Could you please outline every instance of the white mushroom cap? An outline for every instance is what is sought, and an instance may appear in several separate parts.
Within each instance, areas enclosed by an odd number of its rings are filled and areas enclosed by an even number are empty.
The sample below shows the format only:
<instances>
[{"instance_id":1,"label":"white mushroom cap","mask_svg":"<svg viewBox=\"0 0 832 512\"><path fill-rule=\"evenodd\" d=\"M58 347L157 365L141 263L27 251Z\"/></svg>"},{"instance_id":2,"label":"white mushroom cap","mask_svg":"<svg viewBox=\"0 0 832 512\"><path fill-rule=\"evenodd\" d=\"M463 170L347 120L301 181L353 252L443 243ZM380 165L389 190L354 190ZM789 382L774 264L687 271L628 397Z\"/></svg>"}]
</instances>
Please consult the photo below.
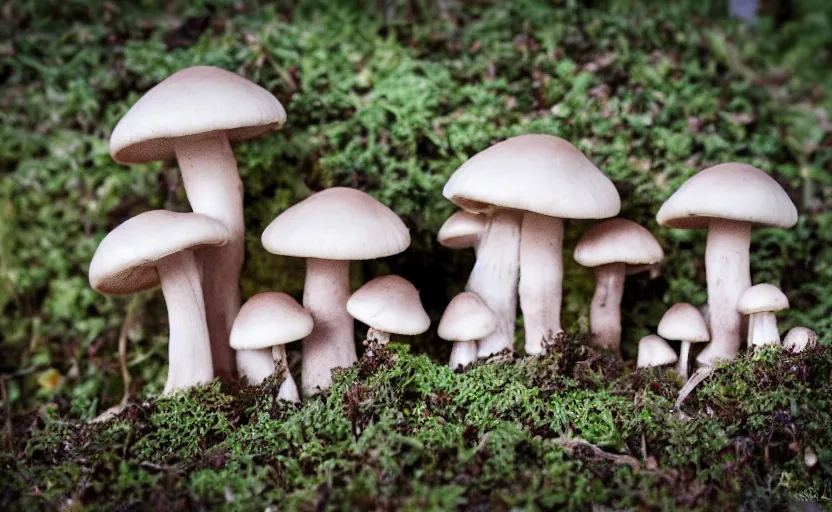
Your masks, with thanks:
<instances>
[{"instance_id":1,"label":"white mushroom cap","mask_svg":"<svg viewBox=\"0 0 832 512\"><path fill-rule=\"evenodd\" d=\"M474 341L482 339L492 333L497 328L497 319L494 313L477 294L470 292L463 292L454 297L446 308L438 327L438 334L440 338L450 341Z\"/></svg>"},{"instance_id":2,"label":"white mushroom cap","mask_svg":"<svg viewBox=\"0 0 832 512\"><path fill-rule=\"evenodd\" d=\"M451 249L465 249L477 246L479 238L488 223L488 217L484 215L468 212L463 210L455 213L446 220L439 231L437 239L440 244Z\"/></svg>"},{"instance_id":3,"label":"white mushroom cap","mask_svg":"<svg viewBox=\"0 0 832 512\"><path fill-rule=\"evenodd\" d=\"M757 225L788 228L796 224L798 215L796 207L781 186L765 172L750 165L738 163L723 163L701 171L690 178L662 205L656 217L660 225L675 228L696 229L707 228L711 219L724 219L747 222Z\"/></svg>"},{"instance_id":4,"label":"white mushroom cap","mask_svg":"<svg viewBox=\"0 0 832 512\"><path fill-rule=\"evenodd\" d=\"M377 330L393 334L412 335L420 334L428 330L430 326L430 320L422 305L418 290L408 281L400 276L389 275L373 279L357 290L350 298L347 303L347 310L351 316Z\"/></svg>"},{"instance_id":5,"label":"white mushroom cap","mask_svg":"<svg viewBox=\"0 0 832 512\"><path fill-rule=\"evenodd\" d=\"M655 335L650 335L643 338L639 341L637 361L637 367L640 368L669 365L678 361L678 357L676 353L662 337Z\"/></svg>"},{"instance_id":6,"label":"white mushroom cap","mask_svg":"<svg viewBox=\"0 0 832 512\"><path fill-rule=\"evenodd\" d=\"M620 198L612 182L581 152L566 140L550 135L530 134L511 138L485 149L468 160L453 174L444 187L443 195L464 209L477 213L489 212L493 206L534 212L551 217L580 219L613 217L620 212Z\"/></svg>"},{"instance_id":7,"label":"white mushroom cap","mask_svg":"<svg viewBox=\"0 0 832 512\"><path fill-rule=\"evenodd\" d=\"M262 349L285 344L302 339L310 334L313 328L313 319L310 313L293 298L285 293L267 292L258 294L250 298L241 308L234 322L230 336L230 346L236 350L251 350Z\"/></svg>"},{"instance_id":8,"label":"white mushroom cap","mask_svg":"<svg viewBox=\"0 0 832 512\"><path fill-rule=\"evenodd\" d=\"M122 163L138 163L167 159L174 156L174 145L178 138L208 134L224 131L231 141L251 139L281 126L286 122L286 113L280 102L265 89L231 72L216 67L200 66L178 71L149 90L136 103L114 128L110 141L110 153L115 160Z\"/></svg>"},{"instance_id":9,"label":"white mushroom cap","mask_svg":"<svg viewBox=\"0 0 832 512\"><path fill-rule=\"evenodd\" d=\"M770 284L764 283L747 288L740 296L737 305L737 311L742 314L747 315L755 313L780 311L789 308L789 304L788 299L779 288Z\"/></svg>"},{"instance_id":10,"label":"white mushroom cap","mask_svg":"<svg viewBox=\"0 0 832 512\"><path fill-rule=\"evenodd\" d=\"M694 343L708 342L710 339L708 328L702 315L696 307L687 303L677 303L667 310L660 321L657 331L660 336L666 339L676 340Z\"/></svg>"},{"instance_id":11,"label":"white mushroom cap","mask_svg":"<svg viewBox=\"0 0 832 512\"><path fill-rule=\"evenodd\" d=\"M801 352L807 348L816 345L817 341L817 333L810 329L803 327L794 327L788 332L783 341L784 348L795 352Z\"/></svg>"},{"instance_id":12,"label":"white mushroom cap","mask_svg":"<svg viewBox=\"0 0 832 512\"><path fill-rule=\"evenodd\" d=\"M338 260L361 260L378 258L400 253L410 245L410 235L406 226L392 210L365 193L355 189L336 187L321 191L294 205L282 213L266 229L260 238L264 247L270 253L289 256Z\"/></svg>"},{"instance_id":13,"label":"white mushroom cap","mask_svg":"<svg viewBox=\"0 0 832 512\"><path fill-rule=\"evenodd\" d=\"M223 223L210 217L195 213L177 213L164 210L155 210L143 213L124 222L107 235L100 244L90 265L89 276L91 286L101 293L113 295L129 294L154 288L161 284L155 262L165 257L184 250L212 246L224 246L230 239L230 233Z\"/></svg>"},{"instance_id":14,"label":"white mushroom cap","mask_svg":"<svg viewBox=\"0 0 832 512\"><path fill-rule=\"evenodd\" d=\"M627 219L615 218L595 225L582 236L574 250L574 259L580 264L586 267L594 267L611 263L626 263L632 265L649 264L656 263L664 259L663 250L650 231L636 223Z\"/></svg>"}]
</instances>

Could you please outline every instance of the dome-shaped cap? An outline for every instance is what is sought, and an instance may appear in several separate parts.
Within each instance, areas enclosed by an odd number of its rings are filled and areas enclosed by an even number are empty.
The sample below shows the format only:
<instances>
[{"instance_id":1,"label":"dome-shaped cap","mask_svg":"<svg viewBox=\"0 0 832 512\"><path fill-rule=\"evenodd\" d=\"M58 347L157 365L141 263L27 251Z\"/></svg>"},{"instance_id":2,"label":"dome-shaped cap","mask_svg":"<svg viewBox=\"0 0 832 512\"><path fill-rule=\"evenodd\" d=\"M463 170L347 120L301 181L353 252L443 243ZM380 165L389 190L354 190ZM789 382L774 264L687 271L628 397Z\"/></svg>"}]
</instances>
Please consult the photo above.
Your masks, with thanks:
<instances>
[{"instance_id":1,"label":"dome-shaped cap","mask_svg":"<svg viewBox=\"0 0 832 512\"><path fill-rule=\"evenodd\" d=\"M667 310L660 321L657 331L660 336L666 339L684 341L694 343L706 342L710 340L709 330L701 313L695 306L687 303L677 303Z\"/></svg>"},{"instance_id":2,"label":"dome-shaped cap","mask_svg":"<svg viewBox=\"0 0 832 512\"><path fill-rule=\"evenodd\" d=\"M788 299L778 287L765 283L749 287L740 295L737 305L737 312L746 315L763 312L775 312L790 308Z\"/></svg>"},{"instance_id":3,"label":"dome-shaped cap","mask_svg":"<svg viewBox=\"0 0 832 512\"><path fill-rule=\"evenodd\" d=\"M488 217L485 215L477 214L466 211L458 211L448 218L440 228L437 239L440 244L451 249L464 249L475 247L488 222Z\"/></svg>"},{"instance_id":4,"label":"dome-shaped cap","mask_svg":"<svg viewBox=\"0 0 832 512\"><path fill-rule=\"evenodd\" d=\"M477 341L491 334L497 328L497 318L493 312L478 295L472 292L463 292L454 297L448 305L440 321L438 328L438 334L440 338L450 341Z\"/></svg>"},{"instance_id":5,"label":"dome-shaped cap","mask_svg":"<svg viewBox=\"0 0 832 512\"><path fill-rule=\"evenodd\" d=\"M783 347L787 350L795 352L800 352L817 344L817 333L810 329L803 327L793 327L783 339Z\"/></svg>"},{"instance_id":6,"label":"dome-shaped cap","mask_svg":"<svg viewBox=\"0 0 832 512\"><path fill-rule=\"evenodd\" d=\"M650 335L641 339L638 346L637 367L640 368L669 365L678 361L678 357L676 353L662 337L655 335Z\"/></svg>"},{"instance_id":7,"label":"dome-shaped cap","mask_svg":"<svg viewBox=\"0 0 832 512\"><path fill-rule=\"evenodd\" d=\"M531 134L513 137L488 148L469 159L452 175L443 190L444 196L466 210L477 212L488 212L495 206L534 212L551 217L581 219L613 217L620 212L620 198L612 182L582 153L570 143L556 136Z\"/></svg>"},{"instance_id":8,"label":"dome-shaped cap","mask_svg":"<svg viewBox=\"0 0 832 512\"><path fill-rule=\"evenodd\" d=\"M303 338L309 335L313 329L313 316L292 297L284 293L267 292L258 294L250 298L241 308L234 322L230 335L230 346L236 350L248 350L261 349L289 343Z\"/></svg>"},{"instance_id":9,"label":"dome-shaped cap","mask_svg":"<svg viewBox=\"0 0 832 512\"><path fill-rule=\"evenodd\" d=\"M418 290L408 281L400 276L388 275L371 280L352 294L347 303L347 311L356 319L378 330L393 334L412 335L420 334L426 331L430 325L430 320L422 305Z\"/></svg>"},{"instance_id":10,"label":"dome-shaped cap","mask_svg":"<svg viewBox=\"0 0 832 512\"><path fill-rule=\"evenodd\" d=\"M594 267L611 263L626 263L631 265L656 263L664 259L663 250L652 234L645 228L632 221L626 219L616 218L598 224L589 229L580 239L574 250L574 259L580 264L586 267Z\"/></svg>"},{"instance_id":11,"label":"dome-shaped cap","mask_svg":"<svg viewBox=\"0 0 832 512\"><path fill-rule=\"evenodd\" d=\"M712 219L725 219L752 223L756 225L788 228L796 224L798 215L796 207L781 186L766 173L750 165L738 163L723 163L701 171L691 177L662 205L657 215L658 224L666 227L692 229L707 228Z\"/></svg>"},{"instance_id":12,"label":"dome-shaped cap","mask_svg":"<svg viewBox=\"0 0 832 512\"><path fill-rule=\"evenodd\" d=\"M264 248L271 253L280 255L338 260L361 260L378 258L400 253L410 245L410 235L406 226L392 210L365 193L355 189L336 187L321 191L294 205L277 217L265 230L261 239Z\"/></svg>"},{"instance_id":13,"label":"dome-shaped cap","mask_svg":"<svg viewBox=\"0 0 832 512\"><path fill-rule=\"evenodd\" d=\"M161 283L156 267L156 261L183 250L211 246L223 246L230 240L230 233L223 223L208 216L195 213L177 213L164 210L155 210L143 213L124 222L107 235L100 244L90 265L89 276L91 286L101 293L114 295L129 294L154 288Z\"/></svg>"},{"instance_id":14,"label":"dome-shaped cap","mask_svg":"<svg viewBox=\"0 0 832 512\"><path fill-rule=\"evenodd\" d=\"M115 160L122 163L139 163L167 159L174 156L174 144L178 138L224 131L232 142L256 137L283 125L286 120L286 113L280 102L265 89L236 74L216 67L200 66L178 71L146 92L119 122L114 129L110 141L110 153Z\"/></svg>"}]
</instances>

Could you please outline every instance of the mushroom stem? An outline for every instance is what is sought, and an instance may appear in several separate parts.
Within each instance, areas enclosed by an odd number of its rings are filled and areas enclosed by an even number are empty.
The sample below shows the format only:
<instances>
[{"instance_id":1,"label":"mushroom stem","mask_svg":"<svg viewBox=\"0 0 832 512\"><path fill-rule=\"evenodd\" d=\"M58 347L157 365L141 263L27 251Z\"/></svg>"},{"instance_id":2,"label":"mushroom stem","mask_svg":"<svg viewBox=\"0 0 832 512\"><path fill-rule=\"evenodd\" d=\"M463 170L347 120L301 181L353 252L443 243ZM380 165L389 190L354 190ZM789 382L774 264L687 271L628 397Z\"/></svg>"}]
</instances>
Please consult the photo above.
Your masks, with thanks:
<instances>
[{"instance_id":1,"label":"mushroom stem","mask_svg":"<svg viewBox=\"0 0 832 512\"><path fill-rule=\"evenodd\" d=\"M682 341L680 349L680 355L678 364L678 368L677 372L683 381L686 381L688 378L689 356L690 349L691 343L686 341Z\"/></svg>"},{"instance_id":2,"label":"mushroom stem","mask_svg":"<svg viewBox=\"0 0 832 512\"><path fill-rule=\"evenodd\" d=\"M373 341L381 345L387 345L390 341L390 333L383 331L370 327L368 330L366 338L369 341Z\"/></svg>"},{"instance_id":3,"label":"mushroom stem","mask_svg":"<svg viewBox=\"0 0 832 512\"><path fill-rule=\"evenodd\" d=\"M302 385L303 395L309 396L329 388L332 382L331 370L337 367L347 368L357 361L354 339L353 319L346 309L346 304L350 296L349 261L307 258L307 270L304 289L303 304L312 315L314 320L314 327L311 334L303 339Z\"/></svg>"},{"instance_id":4,"label":"mushroom stem","mask_svg":"<svg viewBox=\"0 0 832 512\"><path fill-rule=\"evenodd\" d=\"M749 255L751 227L749 222L715 219L709 223L706 251L706 265L708 300L708 310L710 314L711 341L696 359L700 364L711 365L715 359L729 360L734 358L739 351L742 341L742 315L736 311L739 296L751 285Z\"/></svg>"},{"instance_id":5,"label":"mushroom stem","mask_svg":"<svg viewBox=\"0 0 832 512\"><path fill-rule=\"evenodd\" d=\"M626 268L626 263L611 263L605 265L601 265L595 268L596 289L591 303L590 318L590 328L593 335L593 343L597 346L620 354L621 330L621 323L620 306L623 294Z\"/></svg>"},{"instance_id":6,"label":"mushroom stem","mask_svg":"<svg viewBox=\"0 0 832 512\"><path fill-rule=\"evenodd\" d=\"M494 313L497 318L497 326L493 333L480 340L478 347L478 356L484 358L506 349L513 350L516 313L519 269L519 246L521 218L519 213L505 210L497 210L491 217L480 242L476 261L465 289L477 294Z\"/></svg>"},{"instance_id":7,"label":"mushroom stem","mask_svg":"<svg viewBox=\"0 0 832 512\"><path fill-rule=\"evenodd\" d=\"M523 216L520 241L520 265L519 294L526 334L525 349L528 354L539 354L543 352L543 339L547 336L562 332L560 319L562 296L563 268L562 256L563 234L563 220L527 211Z\"/></svg>"},{"instance_id":8,"label":"mushroom stem","mask_svg":"<svg viewBox=\"0 0 832 512\"><path fill-rule=\"evenodd\" d=\"M157 267L168 312L170 332L169 337L169 366L168 375L164 390L165 394L195 385L210 382L214 376L210 344L203 298L203 292L199 278L199 272L194 253L190 251L180 251L157 261Z\"/></svg>"},{"instance_id":9,"label":"mushroom stem","mask_svg":"<svg viewBox=\"0 0 832 512\"><path fill-rule=\"evenodd\" d=\"M749 348L754 347L772 344L779 344L780 340L775 313L771 312L761 312L750 315L749 322L748 336L747 340Z\"/></svg>"},{"instance_id":10,"label":"mushroom stem","mask_svg":"<svg viewBox=\"0 0 832 512\"><path fill-rule=\"evenodd\" d=\"M284 345L274 345L271 350L274 371L278 372L282 370L284 379L280 386L278 393L278 399L294 402L299 402L300 398L296 384L289 370L286 353Z\"/></svg>"},{"instance_id":11,"label":"mushroom stem","mask_svg":"<svg viewBox=\"0 0 832 512\"><path fill-rule=\"evenodd\" d=\"M473 363L477 360L477 341L458 341L453 344L449 365L452 369L463 368Z\"/></svg>"}]
</instances>

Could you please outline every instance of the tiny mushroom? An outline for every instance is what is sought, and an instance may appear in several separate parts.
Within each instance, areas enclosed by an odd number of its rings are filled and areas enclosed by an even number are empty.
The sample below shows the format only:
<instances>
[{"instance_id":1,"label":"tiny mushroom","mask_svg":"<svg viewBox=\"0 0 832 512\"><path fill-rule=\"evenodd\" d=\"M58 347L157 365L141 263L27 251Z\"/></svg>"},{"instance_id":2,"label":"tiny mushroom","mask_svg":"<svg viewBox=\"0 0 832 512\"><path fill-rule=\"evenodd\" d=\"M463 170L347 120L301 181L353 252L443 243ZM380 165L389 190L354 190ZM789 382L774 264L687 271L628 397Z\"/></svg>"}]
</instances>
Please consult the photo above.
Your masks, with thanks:
<instances>
[{"instance_id":1,"label":"tiny mushroom","mask_svg":"<svg viewBox=\"0 0 832 512\"><path fill-rule=\"evenodd\" d=\"M783 343L784 349L798 353L817 344L817 335L815 331L804 327L793 327L784 338Z\"/></svg>"},{"instance_id":2,"label":"tiny mushroom","mask_svg":"<svg viewBox=\"0 0 832 512\"><path fill-rule=\"evenodd\" d=\"M497 325L497 318L491 310L479 296L472 292L463 292L453 298L445 310L438 326L438 334L440 338L454 342L449 364L452 369L465 367L477 361L477 341L493 332Z\"/></svg>"},{"instance_id":3,"label":"tiny mushroom","mask_svg":"<svg viewBox=\"0 0 832 512\"><path fill-rule=\"evenodd\" d=\"M739 298L736 311L744 315L750 315L748 327L748 347L757 346L780 343L780 335L778 331L775 312L790 308L787 297L775 286L765 283L749 287Z\"/></svg>"},{"instance_id":4,"label":"tiny mushroom","mask_svg":"<svg viewBox=\"0 0 832 512\"><path fill-rule=\"evenodd\" d=\"M591 304L590 325L594 343L600 347L620 353L621 333L621 323L620 306L622 298L627 265L646 265L658 263L664 258L663 250L651 233L643 227L630 220L616 218L598 224L589 229L578 242L574 251L574 259L583 266L595 268L596 289Z\"/></svg>"},{"instance_id":5,"label":"tiny mushroom","mask_svg":"<svg viewBox=\"0 0 832 512\"><path fill-rule=\"evenodd\" d=\"M701 171L690 178L664 203L657 214L658 223L665 227L708 230L705 258L710 324L711 342L697 357L697 362L710 366L715 359L731 360L735 357L741 346L743 327L737 304L740 295L751 285L749 255L751 226L793 227L797 221L797 209L782 187L765 172L749 165L738 163L724 163Z\"/></svg>"},{"instance_id":6,"label":"tiny mushroom","mask_svg":"<svg viewBox=\"0 0 832 512\"><path fill-rule=\"evenodd\" d=\"M307 266L303 303L313 316L314 326L312 333L303 340L302 391L307 396L331 387L331 370L337 367L349 367L357 360L354 339L354 322L346 307L350 294L349 266L351 260L367 260L398 254L410 246L410 235L408 229L396 214L377 200L359 190L337 187L316 193L280 214L264 231L261 241L266 250L274 254L306 258Z\"/></svg>"},{"instance_id":7,"label":"tiny mushroom","mask_svg":"<svg viewBox=\"0 0 832 512\"><path fill-rule=\"evenodd\" d=\"M353 318L369 326L366 340L384 345L390 342L390 334L413 335L424 333L430 326L430 320L422 305L418 291L408 280L396 275L388 275L371 280L355 292L347 302L347 310Z\"/></svg>"},{"instance_id":8,"label":"tiny mushroom","mask_svg":"<svg viewBox=\"0 0 832 512\"><path fill-rule=\"evenodd\" d=\"M455 213L446 220L440 229L436 240L442 245L451 249L462 249L473 248L476 254L480 239L486 227L489 218L485 215L473 213L463 210Z\"/></svg>"},{"instance_id":9,"label":"tiny mushroom","mask_svg":"<svg viewBox=\"0 0 832 512\"><path fill-rule=\"evenodd\" d=\"M498 325L494 332L480 341L478 348L478 357L485 357L506 349L513 350L517 295L519 291L526 332L525 351L531 355L543 352L543 340L547 335L561 333L563 219L607 218L617 215L620 209L620 198L612 182L580 151L567 141L551 135L529 134L510 138L482 151L465 162L451 177L444 187L443 195L467 211L488 215L488 224L478 246L477 260L465 290L477 293L498 317Z\"/></svg>"},{"instance_id":10,"label":"tiny mushroom","mask_svg":"<svg viewBox=\"0 0 832 512\"><path fill-rule=\"evenodd\" d=\"M677 303L667 310L661 319L657 329L658 335L666 339L682 341L678 369L679 376L685 381L688 377L690 343L701 343L708 342L710 338L706 322L699 310L693 305L686 303Z\"/></svg>"},{"instance_id":11,"label":"tiny mushroom","mask_svg":"<svg viewBox=\"0 0 832 512\"><path fill-rule=\"evenodd\" d=\"M186 193L193 211L210 216L224 223L231 233L231 239L225 247L201 251L198 262L203 268L202 276L208 325L211 341L214 367L218 376L225 380L234 376L237 362L243 365L271 361L268 351L240 352L234 355L228 340L232 324L240 307L239 281L244 255L243 189L231 143L251 139L281 127L286 122L286 113L280 102L268 91L236 74L216 67L198 66L178 71L146 92L117 124L110 139L110 154L118 163L133 164L176 158Z\"/></svg>"},{"instance_id":12,"label":"tiny mushroom","mask_svg":"<svg viewBox=\"0 0 832 512\"><path fill-rule=\"evenodd\" d=\"M677 355L670 345L661 337L657 335L649 335L639 340L637 360L637 367L641 368L670 365L678 361Z\"/></svg>"},{"instance_id":13,"label":"tiny mushroom","mask_svg":"<svg viewBox=\"0 0 832 512\"><path fill-rule=\"evenodd\" d=\"M168 310L170 331L169 340L169 368L164 393L211 381L214 375L199 268L194 253L197 249L208 247L222 247L232 238L224 223L207 216L193 213L176 213L163 210L156 210L143 213L124 222L106 236L100 244L90 265L89 276L91 286L99 292L110 295L126 295L161 286Z\"/></svg>"},{"instance_id":14,"label":"tiny mushroom","mask_svg":"<svg viewBox=\"0 0 832 512\"><path fill-rule=\"evenodd\" d=\"M231 346L236 350L256 350L271 349L273 363L269 371L254 371L244 374L251 384L257 385L278 370L284 371L284 379L280 386L278 398L295 402L300 400L297 387L289 369L284 345L301 339L309 335L313 328L313 316L293 298L285 293L267 292L252 296L242 307L233 325L230 337Z\"/></svg>"}]
</instances>

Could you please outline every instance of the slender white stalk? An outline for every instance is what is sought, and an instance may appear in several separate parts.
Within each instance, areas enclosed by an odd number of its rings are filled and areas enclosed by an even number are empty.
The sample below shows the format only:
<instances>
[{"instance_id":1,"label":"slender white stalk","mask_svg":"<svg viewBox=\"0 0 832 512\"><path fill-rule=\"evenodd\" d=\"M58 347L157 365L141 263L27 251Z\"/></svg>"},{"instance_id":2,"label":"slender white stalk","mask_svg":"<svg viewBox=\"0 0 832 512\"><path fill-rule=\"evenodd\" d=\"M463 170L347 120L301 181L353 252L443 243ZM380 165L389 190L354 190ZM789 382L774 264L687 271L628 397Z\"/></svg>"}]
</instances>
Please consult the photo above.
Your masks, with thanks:
<instances>
[{"instance_id":1,"label":"slender white stalk","mask_svg":"<svg viewBox=\"0 0 832 512\"><path fill-rule=\"evenodd\" d=\"M711 221L709 228L706 249L706 265L708 296L708 309L710 316L711 341L696 359L700 364L711 365L715 359L731 360L736 356L741 347L743 330L742 316L737 312L737 305L740 295L751 286L749 254L750 240L750 223L744 222L716 219Z\"/></svg>"},{"instance_id":2,"label":"slender white stalk","mask_svg":"<svg viewBox=\"0 0 832 512\"><path fill-rule=\"evenodd\" d=\"M473 363L477 360L477 341L458 341L453 344L449 365L452 369L463 368Z\"/></svg>"},{"instance_id":3,"label":"slender white stalk","mask_svg":"<svg viewBox=\"0 0 832 512\"><path fill-rule=\"evenodd\" d=\"M284 345L277 345L272 347L273 367L275 371L282 369L284 378L278 392L278 399L294 402L299 402L300 398L297 386L289 370L287 358Z\"/></svg>"},{"instance_id":4,"label":"slender white stalk","mask_svg":"<svg viewBox=\"0 0 832 512\"><path fill-rule=\"evenodd\" d=\"M202 291L197 263L192 251L182 251L173 254L157 262L157 270L159 274L168 312L170 330L169 339L169 368L164 393L167 394L179 389L209 382L213 379L214 373Z\"/></svg>"},{"instance_id":5,"label":"slender white stalk","mask_svg":"<svg viewBox=\"0 0 832 512\"><path fill-rule=\"evenodd\" d=\"M498 319L496 331L479 341L478 356L483 358L507 349L513 349L517 301L519 270L519 245L521 221L521 213L499 209L492 216L479 244L477 259L466 286L466 290L476 293L490 308Z\"/></svg>"},{"instance_id":6,"label":"slender white stalk","mask_svg":"<svg viewBox=\"0 0 832 512\"><path fill-rule=\"evenodd\" d=\"M685 381L688 379L689 363L689 355L691 343L686 341L681 342L680 354L677 372L682 380Z\"/></svg>"},{"instance_id":7,"label":"slender white stalk","mask_svg":"<svg viewBox=\"0 0 832 512\"><path fill-rule=\"evenodd\" d=\"M591 304L590 317L590 326L593 337L593 343L599 347L620 353L621 334L622 330L620 308L625 281L626 263L613 263L595 267L596 288Z\"/></svg>"},{"instance_id":8,"label":"slender white stalk","mask_svg":"<svg viewBox=\"0 0 832 512\"><path fill-rule=\"evenodd\" d=\"M303 304L312 315L314 320L313 332L303 340L303 361L302 388L304 396L310 396L330 387L332 382L331 370L337 367L350 367L357 359L354 338L354 321L345 307L350 295L349 268L350 261L342 261L308 258L303 300Z\"/></svg>"},{"instance_id":9,"label":"slender white stalk","mask_svg":"<svg viewBox=\"0 0 832 512\"><path fill-rule=\"evenodd\" d=\"M780 336L778 330L775 313L771 312L763 312L750 315L749 323L748 344L748 348L780 343Z\"/></svg>"},{"instance_id":10,"label":"slender white stalk","mask_svg":"<svg viewBox=\"0 0 832 512\"><path fill-rule=\"evenodd\" d=\"M523 216L520 243L520 264L519 295L526 333L525 348L527 354L539 354L543 352L543 339L548 336L562 332L560 317L562 298L563 267L562 258L563 232L563 219L527 212Z\"/></svg>"},{"instance_id":11,"label":"slender white stalk","mask_svg":"<svg viewBox=\"0 0 832 512\"><path fill-rule=\"evenodd\" d=\"M237 368L240 376L245 376L251 385L258 385L273 374L275 370L274 362L267 348L262 350L241 350L237 351ZM258 355L264 352L270 355L266 361ZM250 355L254 353L258 353L255 358Z\"/></svg>"},{"instance_id":12,"label":"slender white stalk","mask_svg":"<svg viewBox=\"0 0 832 512\"><path fill-rule=\"evenodd\" d=\"M366 338L369 341L374 341L380 345L387 345L390 341L390 333L383 331L370 327L368 330Z\"/></svg>"}]
</instances>

